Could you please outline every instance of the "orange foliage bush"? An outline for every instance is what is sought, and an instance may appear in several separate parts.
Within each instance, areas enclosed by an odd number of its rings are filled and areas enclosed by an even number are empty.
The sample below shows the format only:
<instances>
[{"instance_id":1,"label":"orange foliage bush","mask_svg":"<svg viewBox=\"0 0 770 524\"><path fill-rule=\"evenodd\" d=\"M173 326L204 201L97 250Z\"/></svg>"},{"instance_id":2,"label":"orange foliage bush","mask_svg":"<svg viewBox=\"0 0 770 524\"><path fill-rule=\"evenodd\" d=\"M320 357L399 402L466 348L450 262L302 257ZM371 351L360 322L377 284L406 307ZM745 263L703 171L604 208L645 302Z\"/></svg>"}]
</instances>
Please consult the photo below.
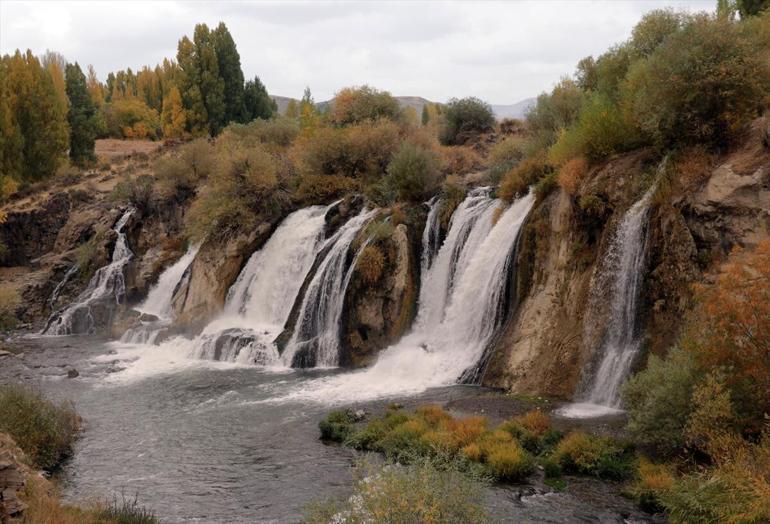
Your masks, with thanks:
<instances>
[{"instance_id":1,"label":"orange foliage bush","mask_svg":"<svg viewBox=\"0 0 770 524\"><path fill-rule=\"evenodd\" d=\"M577 193L580 184L588 171L588 162L583 156L576 157L566 162L559 170L558 180L559 186L570 195L573 196Z\"/></svg>"},{"instance_id":2,"label":"orange foliage bush","mask_svg":"<svg viewBox=\"0 0 770 524\"><path fill-rule=\"evenodd\" d=\"M473 148L466 146L442 146L440 149L440 155L442 170L445 174L454 175L463 175L472 172L480 167L481 159L479 155Z\"/></svg>"}]
</instances>

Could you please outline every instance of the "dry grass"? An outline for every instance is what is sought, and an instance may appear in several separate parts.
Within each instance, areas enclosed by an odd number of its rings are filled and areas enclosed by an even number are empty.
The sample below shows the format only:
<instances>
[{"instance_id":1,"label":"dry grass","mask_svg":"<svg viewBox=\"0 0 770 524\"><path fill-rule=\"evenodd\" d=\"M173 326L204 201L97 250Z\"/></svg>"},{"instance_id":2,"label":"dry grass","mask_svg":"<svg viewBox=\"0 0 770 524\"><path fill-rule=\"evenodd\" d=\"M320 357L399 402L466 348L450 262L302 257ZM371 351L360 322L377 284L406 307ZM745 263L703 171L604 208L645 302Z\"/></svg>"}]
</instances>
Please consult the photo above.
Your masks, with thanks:
<instances>
[{"instance_id":1,"label":"dry grass","mask_svg":"<svg viewBox=\"0 0 770 524\"><path fill-rule=\"evenodd\" d=\"M116 157L122 157L138 153L150 154L161 147L161 143L156 141L146 140L132 140L110 139L100 139L95 141L95 153L97 157L104 159L112 159Z\"/></svg>"},{"instance_id":2,"label":"dry grass","mask_svg":"<svg viewBox=\"0 0 770 524\"><path fill-rule=\"evenodd\" d=\"M375 284L381 278L385 263L385 258L380 248L375 245L370 244L364 248L359 257L356 265L356 269L366 283L370 284Z\"/></svg>"}]
</instances>

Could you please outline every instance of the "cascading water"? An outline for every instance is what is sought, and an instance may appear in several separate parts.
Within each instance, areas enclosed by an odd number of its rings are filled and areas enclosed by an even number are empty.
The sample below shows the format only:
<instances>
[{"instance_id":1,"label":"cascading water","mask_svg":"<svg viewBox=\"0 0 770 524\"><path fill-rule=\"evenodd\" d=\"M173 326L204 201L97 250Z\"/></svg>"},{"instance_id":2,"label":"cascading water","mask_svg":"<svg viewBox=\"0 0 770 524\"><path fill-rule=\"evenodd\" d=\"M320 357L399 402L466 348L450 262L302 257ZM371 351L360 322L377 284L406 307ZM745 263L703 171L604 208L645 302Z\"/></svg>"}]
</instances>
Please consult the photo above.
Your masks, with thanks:
<instances>
[{"instance_id":1,"label":"cascading water","mask_svg":"<svg viewBox=\"0 0 770 524\"><path fill-rule=\"evenodd\" d=\"M426 203L429 209L422 237L421 270L421 275L424 275L431 265L439 248L440 235L439 220L442 202L438 196L436 196Z\"/></svg>"},{"instance_id":2,"label":"cascading water","mask_svg":"<svg viewBox=\"0 0 770 524\"><path fill-rule=\"evenodd\" d=\"M294 367L333 367L338 365L340 333L340 323L344 302L345 293L356 262L348 263L349 248L359 231L377 212L364 210L357 216L351 219L328 241L329 245L328 251L318 267L306 290L293 333L282 356L284 364ZM358 253L366 246L364 241Z\"/></svg>"},{"instance_id":3,"label":"cascading water","mask_svg":"<svg viewBox=\"0 0 770 524\"><path fill-rule=\"evenodd\" d=\"M121 338L122 342L138 344L154 344L162 330L171 324L173 319L172 298L176 289L199 250L199 244L190 247L180 259L163 271L156 284L150 291L144 302L133 309L141 313L143 317L149 317L149 320L140 319L141 325L127 330Z\"/></svg>"},{"instance_id":4,"label":"cascading water","mask_svg":"<svg viewBox=\"0 0 770 524\"><path fill-rule=\"evenodd\" d=\"M208 325L202 334L194 342L193 357L201 359L217 360L265 365L277 361L278 357L273 341L280 333L288 317L305 278L312 266L316 255L330 242L335 241L336 235L324 242L325 218L328 211L338 203L327 206L313 206L294 212L285 219L262 248L252 255L228 293L223 315Z\"/></svg>"},{"instance_id":5,"label":"cascading water","mask_svg":"<svg viewBox=\"0 0 770 524\"><path fill-rule=\"evenodd\" d=\"M123 214L114 227L117 236L110 263L96 271L84 292L80 294L72 304L63 310L55 313L50 317L42 333L46 335L65 335L94 332L97 327L102 327L109 322L115 305L123 302L125 298L125 279L123 271L126 265L134 255L128 245L123 229L133 213L131 208Z\"/></svg>"},{"instance_id":6,"label":"cascading water","mask_svg":"<svg viewBox=\"0 0 770 524\"><path fill-rule=\"evenodd\" d=\"M53 310L58 299L64 287L69 281L72 277L79 269L78 263L74 264L67 270L62 279L55 287L49 299L49 307Z\"/></svg>"},{"instance_id":7,"label":"cascading water","mask_svg":"<svg viewBox=\"0 0 770 524\"><path fill-rule=\"evenodd\" d=\"M621 406L620 389L639 351L642 342L637 329L637 313L644 273L647 239L647 229L650 204L655 187L654 186L628 210L614 235L603 263L592 284L592 293L599 294L608 289L610 293L609 322L598 352L601 359L589 385L578 397L578 402L567 406L559 411L561 415L577 418L597 416L617 412Z\"/></svg>"},{"instance_id":8,"label":"cascading water","mask_svg":"<svg viewBox=\"0 0 770 524\"><path fill-rule=\"evenodd\" d=\"M435 292L421 292L417 322L411 332L398 343L384 350L374 365L368 369L313 381L284 398L315 400L325 402L351 402L386 396L416 393L428 388L455 383L476 365L503 320L501 306L518 236L522 225L534 203L534 195L529 195L514 202L492 226L494 211L503 202L489 198L489 190L476 190L469 195L455 212L447 237L430 269L424 267L423 283L430 282Z\"/></svg>"}]
</instances>

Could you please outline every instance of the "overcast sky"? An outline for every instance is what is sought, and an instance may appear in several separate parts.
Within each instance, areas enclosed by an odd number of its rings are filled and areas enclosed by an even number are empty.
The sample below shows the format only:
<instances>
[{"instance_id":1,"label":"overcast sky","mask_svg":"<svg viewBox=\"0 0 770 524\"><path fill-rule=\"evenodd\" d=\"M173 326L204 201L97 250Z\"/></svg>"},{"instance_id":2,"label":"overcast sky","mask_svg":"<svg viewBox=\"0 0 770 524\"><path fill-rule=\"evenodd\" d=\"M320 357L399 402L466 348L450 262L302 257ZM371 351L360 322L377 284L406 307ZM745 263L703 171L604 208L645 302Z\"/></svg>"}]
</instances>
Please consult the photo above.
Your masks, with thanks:
<instances>
[{"instance_id":1,"label":"overcast sky","mask_svg":"<svg viewBox=\"0 0 770 524\"><path fill-rule=\"evenodd\" d=\"M180 2L131 1L115 2L45 2L0 0L0 53L29 48L37 54L51 48L83 66L92 63L103 80L109 71L130 67L134 69L175 56L177 41L184 34L191 35L195 24L204 22L212 26L224 20L236 41L245 76L259 75L271 94L299 97L307 84L318 101L330 98L340 87L368 84L398 95L418 95L437 101L472 95L496 104L510 104L547 90L565 74L571 74L577 61L584 56L601 53L614 43L627 39L633 26L646 11L668 6L687 11L713 10L717 0L618 1L422 2Z\"/></svg>"}]
</instances>

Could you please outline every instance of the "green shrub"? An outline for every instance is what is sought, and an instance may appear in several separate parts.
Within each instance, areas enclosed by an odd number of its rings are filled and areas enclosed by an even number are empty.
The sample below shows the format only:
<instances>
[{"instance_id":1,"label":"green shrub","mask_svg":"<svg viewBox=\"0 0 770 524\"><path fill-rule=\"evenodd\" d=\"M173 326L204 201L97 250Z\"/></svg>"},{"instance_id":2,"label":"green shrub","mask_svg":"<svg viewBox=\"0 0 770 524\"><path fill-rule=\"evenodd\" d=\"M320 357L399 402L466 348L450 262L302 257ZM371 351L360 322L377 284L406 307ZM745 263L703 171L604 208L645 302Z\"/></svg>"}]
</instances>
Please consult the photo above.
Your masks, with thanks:
<instances>
[{"instance_id":1,"label":"green shrub","mask_svg":"<svg viewBox=\"0 0 770 524\"><path fill-rule=\"evenodd\" d=\"M437 157L430 151L404 141L391 160L387 170L389 184L400 201L417 202L425 200L429 195L437 189L439 181L439 170Z\"/></svg>"},{"instance_id":2,"label":"green shrub","mask_svg":"<svg viewBox=\"0 0 770 524\"><path fill-rule=\"evenodd\" d=\"M683 433L689 417L693 410L692 395L696 380L696 367L691 354L675 347L664 360L652 354L647 362L647 368L629 379L623 389L623 396L629 419L628 424L629 435L639 444L654 448L658 453L671 454L681 450L685 444Z\"/></svg>"},{"instance_id":3,"label":"green shrub","mask_svg":"<svg viewBox=\"0 0 770 524\"><path fill-rule=\"evenodd\" d=\"M495 183L499 182L503 175L515 167L524 157L524 152L525 139L519 136L510 136L497 143L490 151L489 158L490 165L489 170L490 179Z\"/></svg>"},{"instance_id":4,"label":"green shrub","mask_svg":"<svg viewBox=\"0 0 770 524\"><path fill-rule=\"evenodd\" d=\"M0 331L13 329L17 324L18 320L16 316L16 311L21 304L21 298L17 290L9 285L4 284L0 284Z\"/></svg>"},{"instance_id":5,"label":"green shrub","mask_svg":"<svg viewBox=\"0 0 770 524\"><path fill-rule=\"evenodd\" d=\"M500 197L507 202L511 202L516 198L526 193L531 185L533 185L553 172L552 167L546 162L545 155L541 153L527 158L516 167L504 175L498 193ZM555 175L553 181L556 182Z\"/></svg>"},{"instance_id":6,"label":"green shrub","mask_svg":"<svg viewBox=\"0 0 770 524\"><path fill-rule=\"evenodd\" d=\"M210 176L215 167L217 159L214 146L205 138L199 138L181 147L176 156L163 157L157 160L152 168L160 186L170 195L175 195L181 192L188 192L195 189Z\"/></svg>"},{"instance_id":7,"label":"green shrub","mask_svg":"<svg viewBox=\"0 0 770 524\"><path fill-rule=\"evenodd\" d=\"M585 95L574 81L567 79L563 79L560 83L556 85L550 94L543 93L538 98L535 107L528 113L526 118L530 136L529 154L541 149L547 149L556 141L559 131L569 126L574 122L578 115Z\"/></svg>"},{"instance_id":8,"label":"green shrub","mask_svg":"<svg viewBox=\"0 0 770 524\"><path fill-rule=\"evenodd\" d=\"M542 201L544 199L553 191L558 187L558 173L555 171L551 171L546 175L539 179L535 185L533 191L538 201Z\"/></svg>"},{"instance_id":9,"label":"green shrub","mask_svg":"<svg viewBox=\"0 0 770 524\"><path fill-rule=\"evenodd\" d=\"M631 475L634 457L631 449L621 445L610 438L591 435L579 432L572 432L560 441L554 452L554 457L565 471L611 479L622 479Z\"/></svg>"},{"instance_id":10,"label":"green shrub","mask_svg":"<svg viewBox=\"0 0 770 524\"><path fill-rule=\"evenodd\" d=\"M270 119L256 119L247 124L231 124L223 130L219 140L232 141L247 147L259 144L275 146L279 148L288 148L299 135L299 124L296 119L283 117Z\"/></svg>"},{"instance_id":11,"label":"green shrub","mask_svg":"<svg viewBox=\"0 0 770 524\"><path fill-rule=\"evenodd\" d=\"M135 177L126 176L119 182L113 190L110 196L112 200L129 205L133 207L143 214L147 213L152 209L152 205L154 190L154 180L152 176L144 175Z\"/></svg>"},{"instance_id":12,"label":"green shrub","mask_svg":"<svg viewBox=\"0 0 770 524\"><path fill-rule=\"evenodd\" d=\"M377 446L377 442L385 436L390 431L397 426L409 420L409 416L405 413L399 410L390 410L384 417L373 420L350 436L348 442L351 447L361 450L370 450L374 451L378 450Z\"/></svg>"},{"instance_id":13,"label":"green shrub","mask_svg":"<svg viewBox=\"0 0 770 524\"><path fill-rule=\"evenodd\" d=\"M462 144L467 134L491 131L494 125L495 121L491 107L486 102L474 97L459 99L453 99L445 106L443 114L444 118L444 125L441 131L440 138L442 144L447 145Z\"/></svg>"},{"instance_id":14,"label":"green shrub","mask_svg":"<svg viewBox=\"0 0 770 524\"><path fill-rule=\"evenodd\" d=\"M664 146L703 143L716 147L723 147L731 142L750 120L755 117L768 89L770 77L768 66L760 57L755 46L741 31L740 26L724 18L702 14L694 16L680 30L668 36L658 48L646 59L636 61L631 67L621 89L621 104L633 122L656 143Z\"/></svg>"},{"instance_id":15,"label":"green shrub","mask_svg":"<svg viewBox=\"0 0 770 524\"><path fill-rule=\"evenodd\" d=\"M348 410L339 410L330 412L319 424L319 428L321 433L321 439L330 441L343 442L350 436L353 430L353 424L355 420L352 413Z\"/></svg>"},{"instance_id":16,"label":"green shrub","mask_svg":"<svg viewBox=\"0 0 770 524\"><path fill-rule=\"evenodd\" d=\"M68 403L57 404L44 398L39 391L20 385L2 385L0 389L0 432L8 433L38 468L51 469L71 452L72 445L79 428L80 420L72 405Z\"/></svg>"},{"instance_id":17,"label":"green shrub","mask_svg":"<svg viewBox=\"0 0 770 524\"><path fill-rule=\"evenodd\" d=\"M456 471L440 471L427 462L409 466L387 465L376 469L372 466L364 467L355 486L353 495L343 502L332 500L312 504L305 510L304 521L309 524L381 522L382 523L480 523L488 520L484 510L478 501L482 498L481 484Z\"/></svg>"}]
</instances>

